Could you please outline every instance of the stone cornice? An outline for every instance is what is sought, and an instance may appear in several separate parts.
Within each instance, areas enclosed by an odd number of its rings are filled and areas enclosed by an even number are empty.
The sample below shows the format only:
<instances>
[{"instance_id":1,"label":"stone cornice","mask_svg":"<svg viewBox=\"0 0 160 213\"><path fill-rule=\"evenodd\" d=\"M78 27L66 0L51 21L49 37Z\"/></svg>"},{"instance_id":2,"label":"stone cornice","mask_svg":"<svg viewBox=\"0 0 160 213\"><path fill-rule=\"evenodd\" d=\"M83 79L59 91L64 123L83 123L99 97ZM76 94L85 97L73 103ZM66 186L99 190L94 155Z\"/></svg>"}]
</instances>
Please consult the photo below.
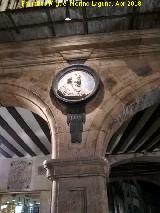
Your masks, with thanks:
<instances>
[{"instance_id":1,"label":"stone cornice","mask_svg":"<svg viewBox=\"0 0 160 213\"><path fill-rule=\"evenodd\" d=\"M45 64L52 64L62 62L69 60L82 59L107 58L132 57L137 55L158 54L160 53L160 29L151 29L153 30L131 31L127 31L123 32L99 34L74 36L57 38L39 40L22 42L16 42L10 43L0 44L0 66L2 69L6 69L14 67L33 66Z\"/></svg>"},{"instance_id":2,"label":"stone cornice","mask_svg":"<svg viewBox=\"0 0 160 213\"><path fill-rule=\"evenodd\" d=\"M47 172L47 175L48 179L52 180L56 180L60 178L77 177L97 176L102 176L106 177L108 173L108 167L107 160L105 159L94 159L86 160L88 159L78 160L63 160L54 159L50 160L46 160L43 165Z\"/></svg>"}]
</instances>

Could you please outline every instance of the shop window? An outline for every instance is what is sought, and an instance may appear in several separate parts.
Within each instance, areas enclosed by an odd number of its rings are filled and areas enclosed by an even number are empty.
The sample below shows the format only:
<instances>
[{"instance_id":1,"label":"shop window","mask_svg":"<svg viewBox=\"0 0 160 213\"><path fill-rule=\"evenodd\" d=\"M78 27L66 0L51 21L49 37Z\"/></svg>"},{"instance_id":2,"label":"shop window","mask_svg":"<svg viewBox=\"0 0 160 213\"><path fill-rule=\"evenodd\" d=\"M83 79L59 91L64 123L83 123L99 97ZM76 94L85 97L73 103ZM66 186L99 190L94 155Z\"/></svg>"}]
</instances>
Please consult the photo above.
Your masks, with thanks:
<instances>
[{"instance_id":1,"label":"shop window","mask_svg":"<svg viewBox=\"0 0 160 213\"><path fill-rule=\"evenodd\" d=\"M23 194L19 193L21 194L1 194L0 197L0 213L39 213L40 211L40 194Z\"/></svg>"}]
</instances>

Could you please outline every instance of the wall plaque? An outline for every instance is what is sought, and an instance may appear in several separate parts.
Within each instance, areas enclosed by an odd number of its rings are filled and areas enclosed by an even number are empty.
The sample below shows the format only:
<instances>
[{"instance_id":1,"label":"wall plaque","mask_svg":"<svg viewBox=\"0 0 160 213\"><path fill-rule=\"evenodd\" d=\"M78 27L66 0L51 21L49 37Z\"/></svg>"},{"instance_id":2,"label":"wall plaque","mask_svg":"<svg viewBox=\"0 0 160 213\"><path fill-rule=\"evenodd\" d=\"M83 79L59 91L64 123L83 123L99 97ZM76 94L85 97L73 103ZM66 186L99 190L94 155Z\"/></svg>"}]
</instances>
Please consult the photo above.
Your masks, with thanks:
<instances>
[{"instance_id":1,"label":"wall plaque","mask_svg":"<svg viewBox=\"0 0 160 213\"><path fill-rule=\"evenodd\" d=\"M30 160L15 160L11 162L9 175L8 180L8 190L13 191L21 190L25 190L30 188L31 181L32 169L32 161Z\"/></svg>"},{"instance_id":2,"label":"wall plaque","mask_svg":"<svg viewBox=\"0 0 160 213\"><path fill-rule=\"evenodd\" d=\"M66 105L67 111L67 122L69 126L70 124L71 142L74 143L80 143L82 139L83 124L85 121L85 104L95 95L98 90L99 86L99 79L98 75L94 72L94 70L88 67L81 64L75 64L63 69L63 70L58 73L53 81L51 90L54 95L61 103Z\"/></svg>"}]
</instances>

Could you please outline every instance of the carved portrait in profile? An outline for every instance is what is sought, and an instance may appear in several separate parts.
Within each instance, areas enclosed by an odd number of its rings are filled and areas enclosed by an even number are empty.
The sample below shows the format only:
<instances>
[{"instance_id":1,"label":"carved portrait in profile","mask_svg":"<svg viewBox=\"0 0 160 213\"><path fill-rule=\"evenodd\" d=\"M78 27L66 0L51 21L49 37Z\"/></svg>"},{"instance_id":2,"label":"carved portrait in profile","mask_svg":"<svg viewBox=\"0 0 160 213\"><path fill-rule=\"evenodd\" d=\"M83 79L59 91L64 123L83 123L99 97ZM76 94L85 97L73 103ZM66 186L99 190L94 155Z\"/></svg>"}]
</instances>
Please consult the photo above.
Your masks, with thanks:
<instances>
[{"instance_id":1,"label":"carved portrait in profile","mask_svg":"<svg viewBox=\"0 0 160 213\"><path fill-rule=\"evenodd\" d=\"M53 80L52 85L51 91L51 95L55 95L52 97L55 97L59 100L68 104L75 103L79 103L83 102L84 103L90 100L96 93L98 91L100 80L98 76L94 70L89 67L82 64L74 64L72 65L64 68L64 69L57 73L57 74Z\"/></svg>"},{"instance_id":2,"label":"carved portrait in profile","mask_svg":"<svg viewBox=\"0 0 160 213\"><path fill-rule=\"evenodd\" d=\"M95 84L94 80L92 76L85 72L79 71L72 71L74 72L69 73L62 77L58 84L58 91L57 89L58 94L62 97L65 97L75 99L80 99L85 97L91 93L94 88Z\"/></svg>"}]
</instances>

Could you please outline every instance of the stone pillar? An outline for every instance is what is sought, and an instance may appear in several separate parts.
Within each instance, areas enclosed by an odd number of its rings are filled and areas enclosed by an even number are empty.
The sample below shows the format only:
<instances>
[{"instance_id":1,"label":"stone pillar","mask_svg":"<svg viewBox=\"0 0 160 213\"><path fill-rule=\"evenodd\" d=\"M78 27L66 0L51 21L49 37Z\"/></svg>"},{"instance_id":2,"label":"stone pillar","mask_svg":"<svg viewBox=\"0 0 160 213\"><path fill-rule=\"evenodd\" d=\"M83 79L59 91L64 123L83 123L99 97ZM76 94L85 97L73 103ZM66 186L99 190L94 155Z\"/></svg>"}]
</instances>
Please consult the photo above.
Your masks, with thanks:
<instances>
[{"instance_id":1,"label":"stone pillar","mask_svg":"<svg viewBox=\"0 0 160 213\"><path fill-rule=\"evenodd\" d=\"M43 212L47 213L50 213L51 211L50 212L51 197L51 191L41 191L40 194L40 213L45 213Z\"/></svg>"},{"instance_id":2,"label":"stone pillar","mask_svg":"<svg viewBox=\"0 0 160 213\"><path fill-rule=\"evenodd\" d=\"M47 171L47 177L53 181L52 198L52 202L51 213L108 213L107 198L106 181L106 177L108 173L107 164L106 160L101 159L83 160L52 160L44 161L44 166Z\"/></svg>"}]
</instances>

